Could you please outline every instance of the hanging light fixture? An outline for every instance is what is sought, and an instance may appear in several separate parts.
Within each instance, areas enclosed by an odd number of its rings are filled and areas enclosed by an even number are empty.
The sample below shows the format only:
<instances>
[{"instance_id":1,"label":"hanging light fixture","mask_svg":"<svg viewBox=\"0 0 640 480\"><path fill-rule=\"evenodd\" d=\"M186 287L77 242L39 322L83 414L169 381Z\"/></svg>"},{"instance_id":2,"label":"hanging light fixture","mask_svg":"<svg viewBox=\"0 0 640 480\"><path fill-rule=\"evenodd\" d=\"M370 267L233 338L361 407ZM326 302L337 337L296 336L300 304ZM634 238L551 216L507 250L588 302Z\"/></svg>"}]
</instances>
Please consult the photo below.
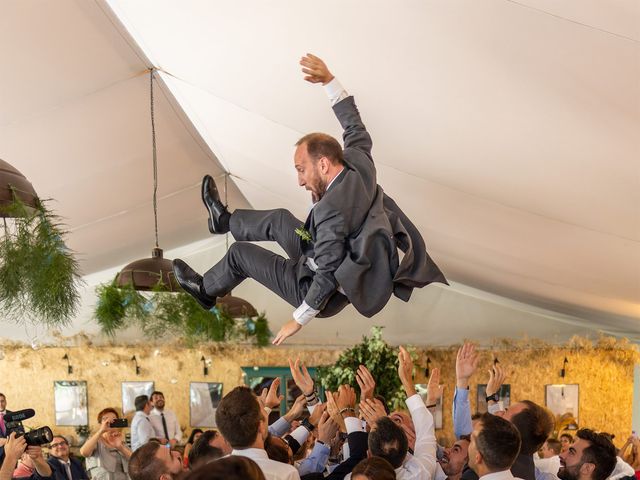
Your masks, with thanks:
<instances>
[{"instance_id":1,"label":"hanging light fixture","mask_svg":"<svg viewBox=\"0 0 640 480\"><path fill-rule=\"evenodd\" d=\"M171 260L163 258L163 250L159 248L158 235L157 200L157 161L154 106L154 69L150 69L150 110L152 135L153 189L153 205L155 228L155 246L152 250L151 258L137 260L125 266L118 274L116 278L116 283L120 288L131 284L138 291L151 291L160 284L168 291L180 291L181 289L174 277Z\"/></svg>"},{"instance_id":2,"label":"hanging light fixture","mask_svg":"<svg viewBox=\"0 0 640 480\"><path fill-rule=\"evenodd\" d=\"M228 294L222 297L217 300L217 305L223 307L232 318L238 318L253 317L258 315L257 310L247 301L239 297L233 297L230 291ZM228 205L228 173L225 173L224 180L224 189L225 205ZM229 248L228 231L225 235L225 239L226 251L228 252Z\"/></svg>"},{"instance_id":3,"label":"hanging light fixture","mask_svg":"<svg viewBox=\"0 0 640 480\"><path fill-rule=\"evenodd\" d=\"M37 195L32 185L21 172L8 163L0 159L0 218L11 216L4 211L4 207L9 205L14 201L14 197L16 197L25 204L31 207L36 208L38 200Z\"/></svg>"}]
</instances>

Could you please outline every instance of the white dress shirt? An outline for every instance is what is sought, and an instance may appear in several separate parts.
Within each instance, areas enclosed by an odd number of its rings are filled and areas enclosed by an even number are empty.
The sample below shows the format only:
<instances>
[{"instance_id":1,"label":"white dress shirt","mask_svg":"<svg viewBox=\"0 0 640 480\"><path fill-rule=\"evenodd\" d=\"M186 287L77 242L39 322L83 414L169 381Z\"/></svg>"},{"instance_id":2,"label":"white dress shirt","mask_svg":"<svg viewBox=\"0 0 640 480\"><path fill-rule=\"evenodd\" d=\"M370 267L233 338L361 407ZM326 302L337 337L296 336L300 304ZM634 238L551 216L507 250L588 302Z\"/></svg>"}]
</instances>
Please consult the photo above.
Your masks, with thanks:
<instances>
[{"instance_id":1,"label":"white dress shirt","mask_svg":"<svg viewBox=\"0 0 640 480\"><path fill-rule=\"evenodd\" d=\"M243 456L251 459L256 462L264 474L267 480L300 480L299 472L291 465L269 459L265 449L249 448L247 449L234 449L231 453L231 455Z\"/></svg>"},{"instance_id":2,"label":"white dress shirt","mask_svg":"<svg viewBox=\"0 0 640 480\"><path fill-rule=\"evenodd\" d=\"M148 415L147 415L142 411L137 411L132 419L131 428L131 450L134 451L142 446L155 436L154 430Z\"/></svg>"},{"instance_id":3,"label":"white dress shirt","mask_svg":"<svg viewBox=\"0 0 640 480\"><path fill-rule=\"evenodd\" d=\"M182 439L182 431L176 416L173 411L165 408L165 409L161 411L155 408L150 412L150 420L155 432L155 436L158 438L166 438L169 440L175 439L179 443ZM162 414L164 414L165 420L167 425L168 437L165 434L162 422Z\"/></svg>"},{"instance_id":4,"label":"white dress shirt","mask_svg":"<svg viewBox=\"0 0 640 480\"><path fill-rule=\"evenodd\" d=\"M506 470L504 471L496 472L484 475L478 479L481 480L515 480L513 479L522 480L518 477L514 477L510 470Z\"/></svg>"},{"instance_id":5,"label":"white dress shirt","mask_svg":"<svg viewBox=\"0 0 640 480\"><path fill-rule=\"evenodd\" d=\"M560 459L558 455L553 456L548 458L534 458L534 463L536 467L542 472L550 473L557 476L560 465Z\"/></svg>"}]
</instances>

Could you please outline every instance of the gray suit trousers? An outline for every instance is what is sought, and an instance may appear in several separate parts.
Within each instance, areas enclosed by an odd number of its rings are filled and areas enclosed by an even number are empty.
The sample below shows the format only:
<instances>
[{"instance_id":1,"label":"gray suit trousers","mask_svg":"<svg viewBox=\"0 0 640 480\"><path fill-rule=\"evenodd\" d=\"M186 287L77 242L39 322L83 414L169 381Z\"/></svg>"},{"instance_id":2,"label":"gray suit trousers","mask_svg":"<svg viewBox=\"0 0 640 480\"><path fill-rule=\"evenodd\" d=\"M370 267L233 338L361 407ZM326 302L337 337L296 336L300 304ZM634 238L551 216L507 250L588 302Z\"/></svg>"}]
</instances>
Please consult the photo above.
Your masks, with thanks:
<instances>
[{"instance_id":1,"label":"gray suit trousers","mask_svg":"<svg viewBox=\"0 0 640 480\"><path fill-rule=\"evenodd\" d=\"M221 260L204 274L203 281L206 293L211 296L220 297L225 295L247 278L252 278L268 288L294 307L299 306L303 301L315 274L307 267L300 237L295 233L295 229L303 226L303 222L295 218L287 209L263 210L239 210L233 211L229 224L231 233L236 241ZM345 296L336 291L318 317L332 316L344 308L348 302ZM252 243L254 241L275 241L283 248L289 258L284 257Z\"/></svg>"}]
</instances>

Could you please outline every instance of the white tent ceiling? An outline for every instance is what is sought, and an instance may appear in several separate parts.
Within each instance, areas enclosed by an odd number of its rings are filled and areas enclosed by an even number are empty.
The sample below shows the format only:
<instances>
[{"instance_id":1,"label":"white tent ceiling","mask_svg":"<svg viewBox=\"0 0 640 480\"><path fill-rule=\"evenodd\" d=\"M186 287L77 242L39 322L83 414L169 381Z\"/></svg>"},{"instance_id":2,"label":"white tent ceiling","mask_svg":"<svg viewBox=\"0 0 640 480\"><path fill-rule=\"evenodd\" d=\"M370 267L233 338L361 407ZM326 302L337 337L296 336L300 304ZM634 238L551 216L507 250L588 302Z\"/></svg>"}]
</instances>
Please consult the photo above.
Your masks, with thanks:
<instances>
[{"instance_id":1,"label":"white tent ceiling","mask_svg":"<svg viewBox=\"0 0 640 480\"><path fill-rule=\"evenodd\" d=\"M153 239L147 67L158 67L161 82L156 97L159 168L160 243L169 258L182 256L202 271L224 253L224 242L208 237L205 212L198 197L201 175L231 173L229 201L232 208L287 208L304 218L308 195L297 186L292 165L293 142L309 130L341 134L321 88L302 82L297 61L308 50L324 58L356 100L372 136L380 184L400 203L423 232L431 254L454 284L451 288L429 287L415 293L409 305L394 301L373 320L359 318L351 308L334 319L315 321L295 338L298 343L352 343L373 324L387 325L387 337L394 342L449 344L462 339L530 335L556 340L600 330L640 340L640 2L631 0L436 1L260 2L125 0L63 0L52 2L7 0L0 18L0 50L4 68L0 80L0 156L27 175L41 197L55 197L54 208L70 225L69 245L78 252L89 281L83 310L70 331L97 329L90 319L94 283L107 280L119 266L149 254ZM267 313L274 330L289 317L292 308L251 281L236 291Z\"/></svg>"}]
</instances>

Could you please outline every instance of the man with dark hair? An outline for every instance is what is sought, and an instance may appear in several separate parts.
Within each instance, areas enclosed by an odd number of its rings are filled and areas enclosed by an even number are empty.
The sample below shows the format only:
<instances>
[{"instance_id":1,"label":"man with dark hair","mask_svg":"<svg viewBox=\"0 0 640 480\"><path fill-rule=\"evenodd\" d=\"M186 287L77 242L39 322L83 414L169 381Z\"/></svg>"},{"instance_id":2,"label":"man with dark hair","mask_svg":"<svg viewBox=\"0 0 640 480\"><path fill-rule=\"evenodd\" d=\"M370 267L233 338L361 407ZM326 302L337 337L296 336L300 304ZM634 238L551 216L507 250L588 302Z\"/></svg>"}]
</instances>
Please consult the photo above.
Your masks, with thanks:
<instances>
[{"instance_id":1,"label":"man with dark hair","mask_svg":"<svg viewBox=\"0 0 640 480\"><path fill-rule=\"evenodd\" d=\"M405 432L395 422L388 417L381 417L376 423L375 428L371 430L368 440L368 444L371 455L382 457L386 460L396 469L401 466L407 454L408 448L408 442Z\"/></svg>"},{"instance_id":2,"label":"man with dark hair","mask_svg":"<svg viewBox=\"0 0 640 480\"><path fill-rule=\"evenodd\" d=\"M154 391L151 395L151 403L153 407L150 414L150 420L155 432L155 437L165 440L160 443L169 443L172 448L182 440L182 431L175 413L166 407L165 400L163 393L159 391Z\"/></svg>"},{"instance_id":3,"label":"man with dark hair","mask_svg":"<svg viewBox=\"0 0 640 480\"><path fill-rule=\"evenodd\" d=\"M470 443L470 435L461 435L459 440L456 441L452 447L444 449L442 457L438 462L443 472L448 480L456 480L460 479L465 466L468 461L468 450Z\"/></svg>"},{"instance_id":4,"label":"man with dark hair","mask_svg":"<svg viewBox=\"0 0 640 480\"><path fill-rule=\"evenodd\" d=\"M434 282L446 282L445 277L427 254L425 244L418 230L394 202L377 184L376 171L371 153L372 140L363 123L354 101L334 77L320 58L308 53L301 61L306 81L323 84L332 103L334 111L343 128L344 152L336 140L325 134L310 134L297 141L294 160L299 185L310 191L314 205L305 223L283 209L266 211L237 210L230 214L222 203L213 178L205 176L202 186L202 198L209 214L209 230L216 234L231 232L237 242L231 245L225 257L201 277L180 259L173 262L175 276L180 285L207 310L215 306L217 298L228 293L246 278L254 278L295 307L293 318L282 327L273 342L278 345L314 318L334 316L350 303L363 315L371 317L382 309L393 294L405 301L409 300L412 290ZM285 250L287 259L248 241L275 241ZM405 253L399 261L398 248Z\"/></svg>"},{"instance_id":5,"label":"man with dark hair","mask_svg":"<svg viewBox=\"0 0 640 480\"><path fill-rule=\"evenodd\" d=\"M575 439L566 452L560 452L560 462L561 466L557 476L562 480L606 480L612 473L616 465L616 449L608 436L589 429L582 429L577 432Z\"/></svg>"},{"instance_id":6,"label":"man with dark hair","mask_svg":"<svg viewBox=\"0 0 640 480\"><path fill-rule=\"evenodd\" d=\"M513 405L508 408L504 415L505 419L510 421L516 428L520 434L521 440L521 449L519 454L511 469L514 476L527 480L535 480L535 465L533 459L533 455L543 444L553 430L554 422L553 417L547 409L529 400L524 400Z\"/></svg>"},{"instance_id":7,"label":"man with dark hair","mask_svg":"<svg viewBox=\"0 0 640 480\"><path fill-rule=\"evenodd\" d=\"M268 434L268 417L267 413L256 396L248 387L241 386L235 388L223 397L216 411L216 423L220 432L233 448L231 455L235 455L247 457L255 461L259 466L268 480L297 480L301 477L293 466L269 459L263 445Z\"/></svg>"},{"instance_id":8,"label":"man with dark hair","mask_svg":"<svg viewBox=\"0 0 640 480\"><path fill-rule=\"evenodd\" d=\"M154 437L155 433L149 417L152 407L151 403L147 395L140 395L135 398L134 403L136 411L131 423L131 450L134 451L149 442L150 439Z\"/></svg>"},{"instance_id":9,"label":"man with dark hair","mask_svg":"<svg viewBox=\"0 0 640 480\"><path fill-rule=\"evenodd\" d=\"M491 480L509 480L514 478L510 469L520 450L520 436L514 425L503 418L489 414L484 414L475 423L469 447L469 465L480 478L491 474Z\"/></svg>"},{"instance_id":10,"label":"man with dark hair","mask_svg":"<svg viewBox=\"0 0 640 480\"><path fill-rule=\"evenodd\" d=\"M188 455L190 469L192 470L203 464L208 463L224 456L224 453L221 449L211 445L217 435L215 431L208 430L201 435L194 443Z\"/></svg>"},{"instance_id":11,"label":"man with dark hair","mask_svg":"<svg viewBox=\"0 0 640 480\"><path fill-rule=\"evenodd\" d=\"M71 456L70 447L66 438L60 435L54 435L50 445L50 455L48 461L52 471L51 477L55 480L87 480L89 477L82 463Z\"/></svg>"},{"instance_id":12,"label":"man with dark hair","mask_svg":"<svg viewBox=\"0 0 640 480\"><path fill-rule=\"evenodd\" d=\"M539 452L539 459L534 459L535 467L539 472L548 473L557 476L560 465L560 461L559 454L561 450L561 444L559 440L554 438L548 438L540 449Z\"/></svg>"},{"instance_id":13,"label":"man with dark hair","mask_svg":"<svg viewBox=\"0 0 640 480\"><path fill-rule=\"evenodd\" d=\"M184 470L180 453L172 450L156 442L150 442L135 450L129 461L128 472L131 480L175 480L183 476Z\"/></svg>"}]
</instances>

